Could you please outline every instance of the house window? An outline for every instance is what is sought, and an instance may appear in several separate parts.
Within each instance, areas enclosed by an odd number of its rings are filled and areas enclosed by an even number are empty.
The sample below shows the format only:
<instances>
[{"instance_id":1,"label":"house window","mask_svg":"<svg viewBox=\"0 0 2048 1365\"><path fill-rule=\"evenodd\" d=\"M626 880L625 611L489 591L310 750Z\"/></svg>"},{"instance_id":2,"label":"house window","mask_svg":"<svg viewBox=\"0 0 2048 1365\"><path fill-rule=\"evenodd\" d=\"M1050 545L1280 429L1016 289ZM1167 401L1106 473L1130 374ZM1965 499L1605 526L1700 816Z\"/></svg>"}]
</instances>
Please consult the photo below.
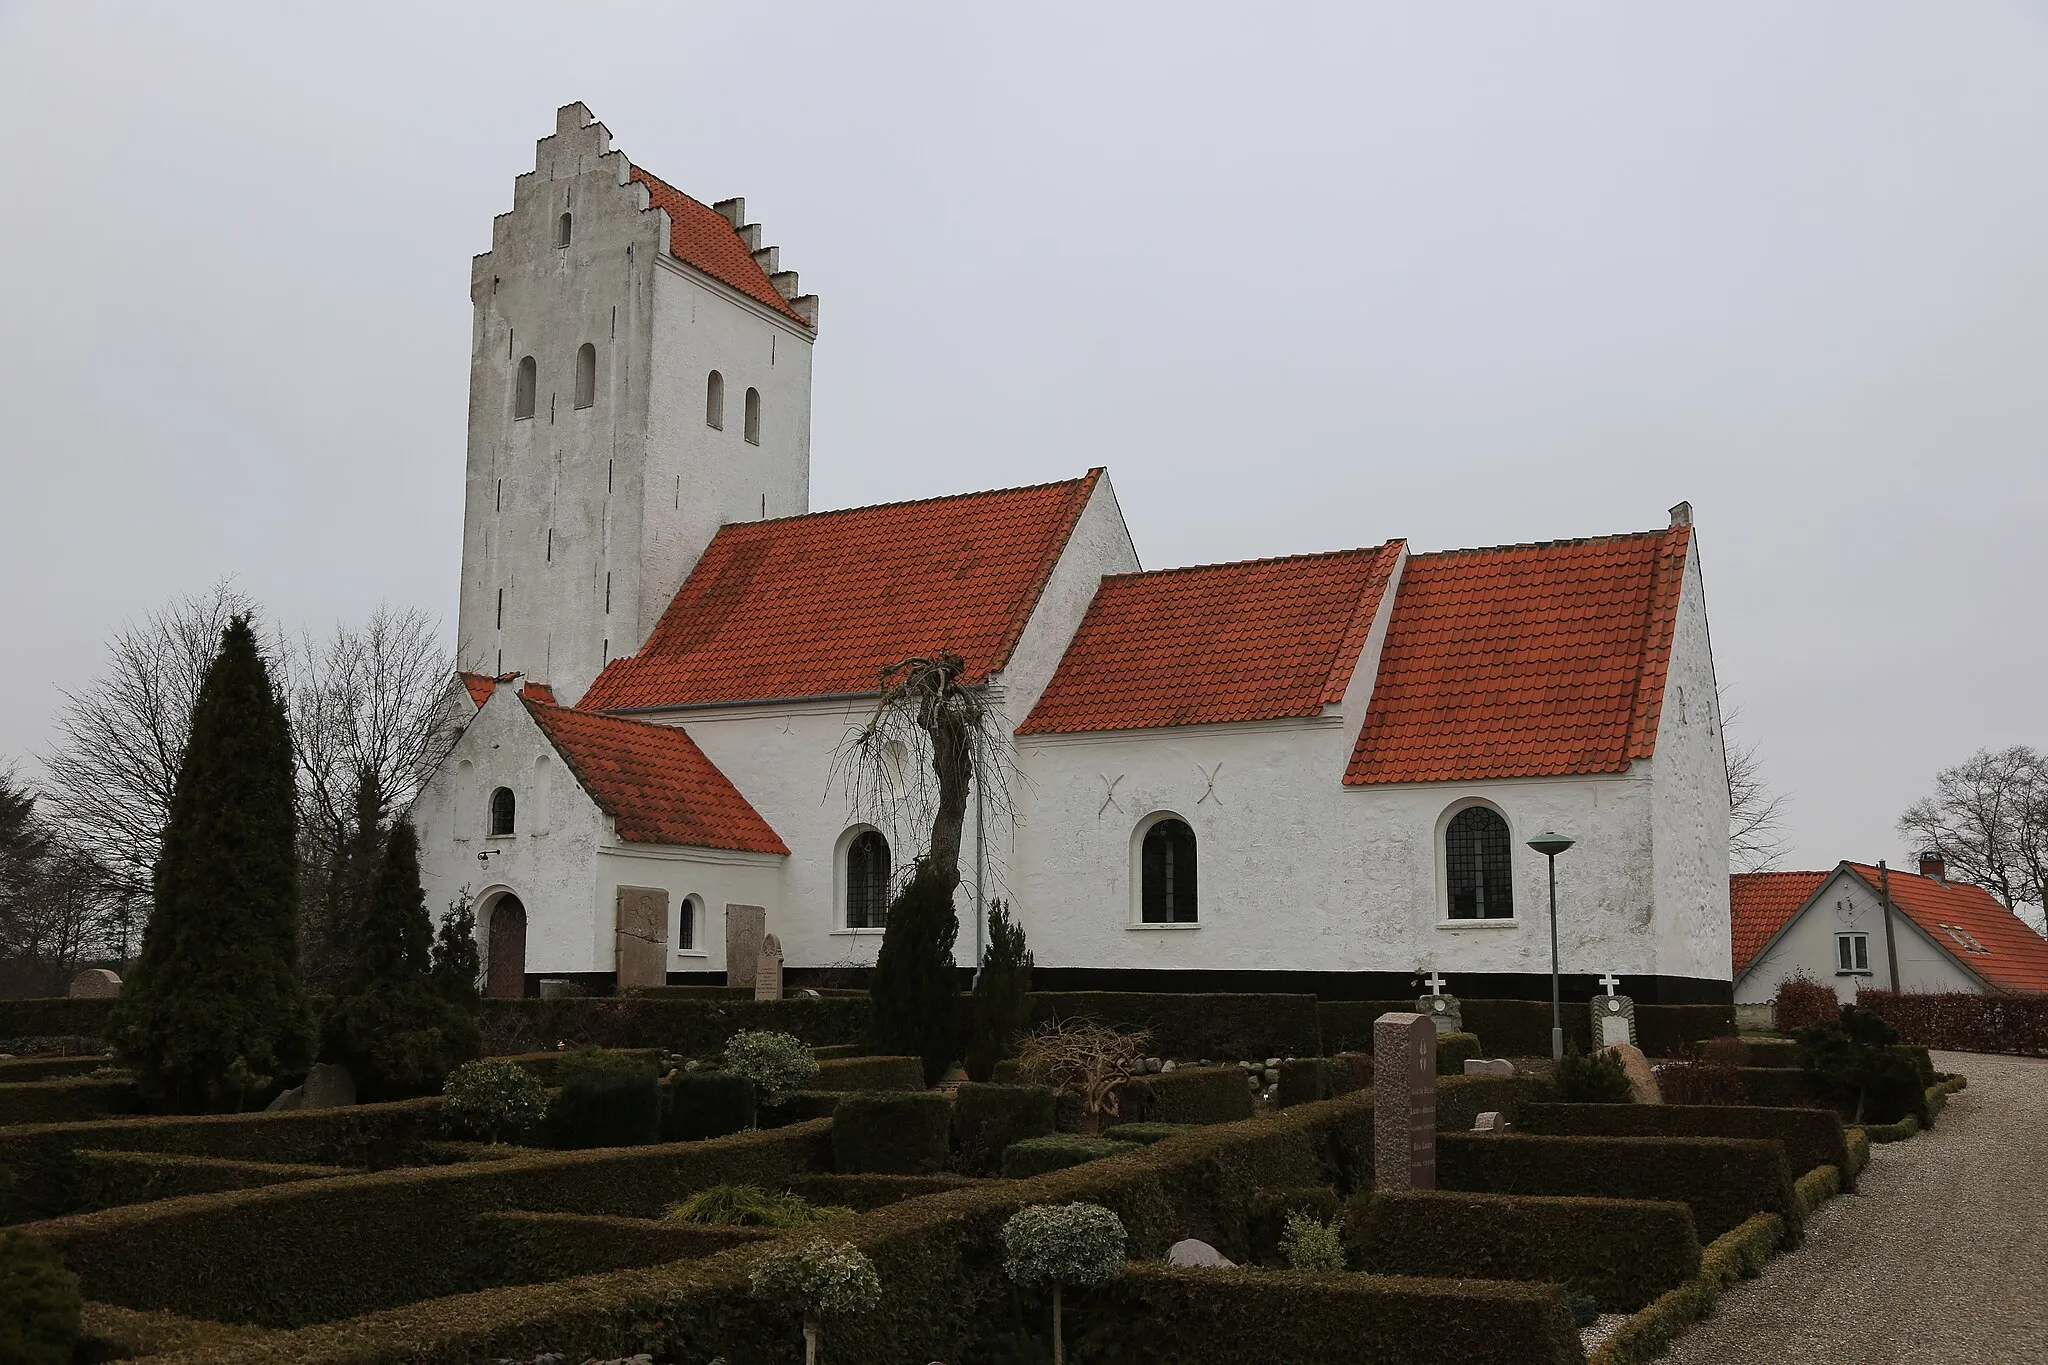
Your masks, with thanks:
<instances>
[{"instance_id":1,"label":"house window","mask_svg":"<svg viewBox=\"0 0 2048 1365\"><path fill-rule=\"evenodd\" d=\"M702 905L701 898L691 894L680 902L677 926L674 941L676 952L694 952L696 928Z\"/></svg>"},{"instance_id":2,"label":"house window","mask_svg":"<svg viewBox=\"0 0 2048 1365\"><path fill-rule=\"evenodd\" d=\"M513 416L515 420L533 418L535 414L537 387L537 368L535 358L529 354L519 361L516 372Z\"/></svg>"},{"instance_id":3,"label":"house window","mask_svg":"<svg viewBox=\"0 0 2048 1365\"><path fill-rule=\"evenodd\" d=\"M515 795L509 788L501 787L494 790L490 799L489 812L489 835L495 837L512 835L515 831Z\"/></svg>"},{"instance_id":4,"label":"house window","mask_svg":"<svg viewBox=\"0 0 2048 1365\"><path fill-rule=\"evenodd\" d=\"M560 215L557 223L556 240L555 245L559 248L564 248L570 245L572 238L572 214L565 212Z\"/></svg>"},{"instance_id":5,"label":"house window","mask_svg":"<svg viewBox=\"0 0 2048 1365\"><path fill-rule=\"evenodd\" d=\"M593 343L584 343L577 352L575 372L574 406L579 409L591 408L594 404L596 381L596 351Z\"/></svg>"},{"instance_id":6,"label":"house window","mask_svg":"<svg viewBox=\"0 0 2048 1365\"><path fill-rule=\"evenodd\" d=\"M1837 974L1868 974L1870 970L1867 934L1860 933L1840 933L1836 935L1837 951Z\"/></svg>"},{"instance_id":7,"label":"house window","mask_svg":"<svg viewBox=\"0 0 2048 1365\"><path fill-rule=\"evenodd\" d=\"M1197 923L1197 868L1196 839L1190 827L1177 817L1168 817L1153 824L1145 833L1140 847L1141 921L1145 923Z\"/></svg>"},{"instance_id":8,"label":"house window","mask_svg":"<svg viewBox=\"0 0 2048 1365\"><path fill-rule=\"evenodd\" d=\"M1487 806L1470 806L1458 812L1447 825L1445 835L1445 861L1449 919L1506 919L1514 916L1509 828L1501 814Z\"/></svg>"},{"instance_id":9,"label":"house window","mask_svg":"<svg viewBox=\"0 0 2048 1365\"><path fill-rule=\"evenodd\" d=\"M743 436L748 443L760 445L760 413L761 405L758 390L750 388L746 391L744 403L744 421Z\"/></svg>"},{"instance_id":10,"label":"house window","mask_svg":"<svg viewBox=\"0 0 2048 1365\"><path fill-rule=\"evenodd\" d=\"M723 395L724 385L721 372L714 370L707 375L705 418L707 427L723 430Z\"/></svg>"},{"instance_id":11,"label":"house window","mask_svg":"<svg viewBox=\"0 0 2048 1365\"><path fill-rule=\"evenodd\" d=\"M891 869L889 844L879 831L869 829L861 832L848 844L846 855L846 927L850 929L880 929L886 926Z\"/></svg>"}]
</instances>

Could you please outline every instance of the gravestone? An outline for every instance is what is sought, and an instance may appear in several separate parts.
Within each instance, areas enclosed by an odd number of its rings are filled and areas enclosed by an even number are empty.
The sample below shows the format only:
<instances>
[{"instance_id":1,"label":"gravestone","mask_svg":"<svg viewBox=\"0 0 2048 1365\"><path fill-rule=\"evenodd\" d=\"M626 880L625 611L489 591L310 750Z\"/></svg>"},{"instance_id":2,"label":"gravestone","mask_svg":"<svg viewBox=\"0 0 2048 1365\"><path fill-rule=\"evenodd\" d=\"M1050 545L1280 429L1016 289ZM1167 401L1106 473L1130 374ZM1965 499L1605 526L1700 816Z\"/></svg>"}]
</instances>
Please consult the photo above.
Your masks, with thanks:
<instances>
[{"instance_id":1,"label":"gravestone","mask_svg":"<svg viewBox=\"0 0 2048 1365\"><path fill-rule=\"evenodd\" d=\"M356 1102L356 1087L352 1075L346 1066L340 1064L316 1063L310 1068L301 1090L301 1098L297 1107L305 1109L353 1106Z\"/></svg>"},{"instance_id":2,"label":"gravestone","mask_svg":"<svg viewBox=\"0 0 2048 1365\"><path fill-rule=\"evenodd\" d=\"M1613 1051L1621 1058L1624 1072L1630 1084L1632 1102L1640 1104L1662 1104L1663 1100L1653 1070L1641 1049L1631 1044L1621 1044L1602 1051Z\"/></svg>"},{"instance_id":3,"label":"gravestone","mask_svg":"<svg viewBox=\"0 0 2048 1365\"><path fill-rule=\"evenodd\" d=\"M616 895L615 956L618 990L622 991L662 985L666 982L669 897L666 889L619 886Z\"/></svg>"},{"instance_id":4,"label":"gravestone","mask_svg":"<svg viewBox=\"0 0 2048 1365\"><path fill-rule=\"evenodd\" d=\"M539 998L545 1000L580 998L584 995L583 987L573 980L556 978L544 978L539 981L538 988Z\"/></svg>"},{"instance_id":5,"label":"gravestone","mask_svg":"<svg viewBox=\"0 0 2048 1365\"><path fill-rule=\"evenodd\" d=\"M727 904L725 908L726 951L726 983L728 987L751 987L755 985L761 948L765 934L765 907L751 905Z\"/></svg>"},{"instance_id":6,"label":"gravestone","mask_svg":"<svg viewBox=\"0 0 2048 1365\"><path fill-rule=\"evenodd\" d=\"M1439 1034L1463 1032L1461 1004L1457 997L1444 993L1445 978L1433 970L1423 981L1431 993L1418 999L1415 1006L1415 1011L1431 1018Z\"/></svg>"},{"instance_id":7,"label":"gravestone","mask_svg":"<svg viewBox=\"0 0 2048 1365\"><path fill-rule=\"evenodd\" d=\"M1504 1115L1497 1111L1484 1111L1476 1116L1472 1132L1503 1132L1508 1131L1509 1125Z\"/></svg>"},{"instance_id":8,"label":"gravestone","mask_svg":"<svg viewBox=\"0 0 2048 1365\"><path fill-rule=\"evenodd\" d=\"M1513 1063L1504 1059L1466 1059L1463 1064L1464 1075L1480 1075L1511 1078L1515 1073Z\"/></svg>"},{"instance_id":9,"label":"gravestone","mask_svg":"<svg viewBox=\"0 0 2048 1365\"><path fill-rule=\"evenodd\" d=\"M1374 1026L1374 1187L1386 1189L1432 1189L1436 1187L1436 1028L1428 1015L1391 1012L1378 1017Z\"/></svg>"},{"instance_id":10,"label":"gravestone","mask_svg":"<svg viewBox=\"0 0 2048 1365\"><path fill-rule=\"evenodd\" d=\"M782 991L783 954L778 936L771 933L764 936L758 955L754 998L758 1001L778 1001L783 998Z\"/></svg>"},{"instance_id":11,"label":"gravestone","mask_svg":"<svg viewBox=\"0 0 2048 1365\"><path fill-rule=\"evenodd\" d=\"M70 983L69 994L71 998L106 998L117 997L121 994L122 980L115 972L101 967L79 972Z\"/></svg>"},{"instance_id":12,"label":"gravestone","mask_svg":"<svg viewBox=\"0 0 2048 1365\"><path fill-rule=\"evenodd\" d=\"M1206 1242L1190 1238L1175 1243L1168 1250L1168 1263L1173 1266L1195 1268L1235 1268L1235 1264Z\"/></svg>"}]
</instances>

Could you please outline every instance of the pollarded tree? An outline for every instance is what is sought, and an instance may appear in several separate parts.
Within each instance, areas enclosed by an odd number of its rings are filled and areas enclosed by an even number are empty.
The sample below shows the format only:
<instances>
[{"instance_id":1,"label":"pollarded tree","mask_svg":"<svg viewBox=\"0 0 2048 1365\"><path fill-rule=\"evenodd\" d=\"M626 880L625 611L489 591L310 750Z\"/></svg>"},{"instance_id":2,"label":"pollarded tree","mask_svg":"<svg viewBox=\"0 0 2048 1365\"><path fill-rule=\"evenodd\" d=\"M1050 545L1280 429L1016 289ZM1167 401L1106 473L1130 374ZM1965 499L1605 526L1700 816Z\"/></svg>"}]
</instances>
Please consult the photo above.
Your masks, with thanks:
<instances>
[{"instance_id":1,"label":"pollarded tree","mask_svg":"<svg viewBox=\"0 0 2048 1365\"><path fill-rule=\"evenodd\" d=\"M240 1108L275 1078L304 1069L310 1058L313 1022L297 976L298 889L293 758L286 713L246 614L237 614L222 632L218 653L204 675L177 775L152 887L155 904L135 970L109 1022L110 1037L149 1093L166 1107L183 1112Z\"/></svg>"},{"instance_id":2,"label":"pollarded tree","mask_svg":"<svg viewBox=\"0 0 2048 1365\"><path fill-rule=\"evenodd\" d=\"M1062 1290L1067 1286L1086 1286L1105 1282L1123 1271L1127 1233L1116 1213L1096 1205L1078 1202L1062 1206L1038 1205L1022 1209L1008 1219L1001 1231L1005 1252L1004 1269L1013 1281L1025 1287L1047 1286L1051 1287L1055 1365L1064 1365Z\"/></svg>"},{"instance_id":3,"label":"pollarded tree","mask_svg":"<svg viewBox=\"0 0 2048 1365\"><path fill-rule=\"evenodd\" d=\"M756 1262L749 1275L753 1296L795 1309L802 1314L806 1365L816 1365L823 1320L828 1316L847 1316L871 1311L880 1300L880 1282L872 1261L852 1243L834 1244L820 1237L800 1246L772 1252Z\"/></svg>"}]
</instances>

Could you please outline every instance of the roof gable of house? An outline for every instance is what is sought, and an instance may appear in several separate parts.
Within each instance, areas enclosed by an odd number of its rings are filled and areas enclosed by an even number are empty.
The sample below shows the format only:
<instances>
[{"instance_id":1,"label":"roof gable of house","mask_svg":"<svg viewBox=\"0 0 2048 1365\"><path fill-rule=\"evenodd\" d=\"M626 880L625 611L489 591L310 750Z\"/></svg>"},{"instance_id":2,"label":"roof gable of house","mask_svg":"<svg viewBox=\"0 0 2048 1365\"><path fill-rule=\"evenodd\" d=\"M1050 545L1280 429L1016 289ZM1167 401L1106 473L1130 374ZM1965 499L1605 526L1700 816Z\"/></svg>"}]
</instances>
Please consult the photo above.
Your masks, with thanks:
<instances>
[{"instance_id":1,"label":"roof gable of house","mask_svg":"<svg viewBox=\"0 0 2048 1365\"><path fill-rule=\"evenodd\" d=\"M1892 904L1918 927L1922 933L1965 968L1999 990L2020 993L2048 993L2048 940L2044 940L1984 888L1966 882L1941 880L1912 873L1890 871L1889 888ZM1845 866L1875 891L1882 884L1877 867L1846 862Z\"/></svg>"},{"instance_id":2,"label":"roof gable of house","mask_svg":"<svg viewBox=\"0 0 2048 1365\"><path fill-rule=\"evenodd\" d=\"M1738 976L1746 970L1761 951L1800 911L1834 872L1826 871L1774 871L1734 874L1730 876L1731 954L1733 973Z\"/></svg>"},{"instance_id":3,"label":"roof gable of house","mask_svg":"<svg viewBox=\"0 0 2048 1365\"><path fill-rule=\"evenodd\" d=\"M881 668L907 657L951 652L966 660L968 682L1005 667L1050 574L1103 472L1097 468L1080 480L724 526L708 547L638 654L611 662L577 704L584 710L632 710L875 693Z\"/></svg>"},{"instance_id":4,"label":"roof gable of house","mask_svg":"<svg viewBox=\"0 0 2048 1365\"><path fill-rule=\"evenodd\" d=\"M1315 715L1326 705L1341 701L1403 546L1398 541L1364 549L1105 577L1052 679L1019 734L1096 732Z\"/></svg>"},{"instance_id":5,"label":"roof gable of house","mask_svg":"<svg viewBox=\"0 0 2048 1365\"><path fill-rule=\"evenodd\" d=\"M1677 525L1660 532L1410 556L1403 571L1368 710L1345 777L1346 784L1425 782L1619 772L1653 754L1690 540L1689 526Z\"/></svg>"}]
</instances>

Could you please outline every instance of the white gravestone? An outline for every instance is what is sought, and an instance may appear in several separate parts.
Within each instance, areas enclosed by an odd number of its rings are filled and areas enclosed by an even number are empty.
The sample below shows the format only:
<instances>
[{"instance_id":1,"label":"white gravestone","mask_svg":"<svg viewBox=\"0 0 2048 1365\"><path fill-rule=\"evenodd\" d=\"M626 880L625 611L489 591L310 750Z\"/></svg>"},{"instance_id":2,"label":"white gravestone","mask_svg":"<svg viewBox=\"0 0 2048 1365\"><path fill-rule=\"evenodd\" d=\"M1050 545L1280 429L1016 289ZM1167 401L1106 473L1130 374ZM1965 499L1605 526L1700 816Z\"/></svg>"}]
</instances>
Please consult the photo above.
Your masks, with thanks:
<instances>
[{"instance_id":1,"label":"white gravestone","mask_svg":"<svg viewBox=\"0 0 2048 1365\"><path fill-rule=\"evenodd\" d=\"M1600 984L1607 988L1607 994L1594 997L1592 1004L1593 1016L1596 1022L1597 1046L1602 1048L1636 1043L1635 1008L1632 998L1613 993L1620 980L1612 972L1600 978Z\"/></svg>"},{"instance_id":2,"label":"white gravestone","mask_svg":"<svg viewBox=\"0 0 2048 1365\"><path fill-rule=\"evenodd\" d=\"M1445 979L1434 968L1424 982L1431 993L1418 999L1415 1006L1416 1012L1429 1016L1439 1034L1463 1032L1461 1004L1457 997L1444 993Z\"/></svg>"},{"instance_id":3,"label":"white gravestone","mask_svg":"<svg viewBox=\"0 0 2048 1365\"><path fill-rule=\"evenodd\" d=\"M754 988L756 1001L777 1001L783 999L783 952L777 935L771 933L764 935L758 957Z\"/></svg>"},{"instance_id":4,"label":"white gravestone","mask_svg":"<svg viewBox=\"0 0 2048 1365\"><path fill-rule=\"evenodd\" d=\"M1436 1029L1427 1015L1390 1012L1376 1019L1374 1029L1374 1185L1383 1189L1432 1189L1436 1187Z\"/></svg>"}]
</instances>

